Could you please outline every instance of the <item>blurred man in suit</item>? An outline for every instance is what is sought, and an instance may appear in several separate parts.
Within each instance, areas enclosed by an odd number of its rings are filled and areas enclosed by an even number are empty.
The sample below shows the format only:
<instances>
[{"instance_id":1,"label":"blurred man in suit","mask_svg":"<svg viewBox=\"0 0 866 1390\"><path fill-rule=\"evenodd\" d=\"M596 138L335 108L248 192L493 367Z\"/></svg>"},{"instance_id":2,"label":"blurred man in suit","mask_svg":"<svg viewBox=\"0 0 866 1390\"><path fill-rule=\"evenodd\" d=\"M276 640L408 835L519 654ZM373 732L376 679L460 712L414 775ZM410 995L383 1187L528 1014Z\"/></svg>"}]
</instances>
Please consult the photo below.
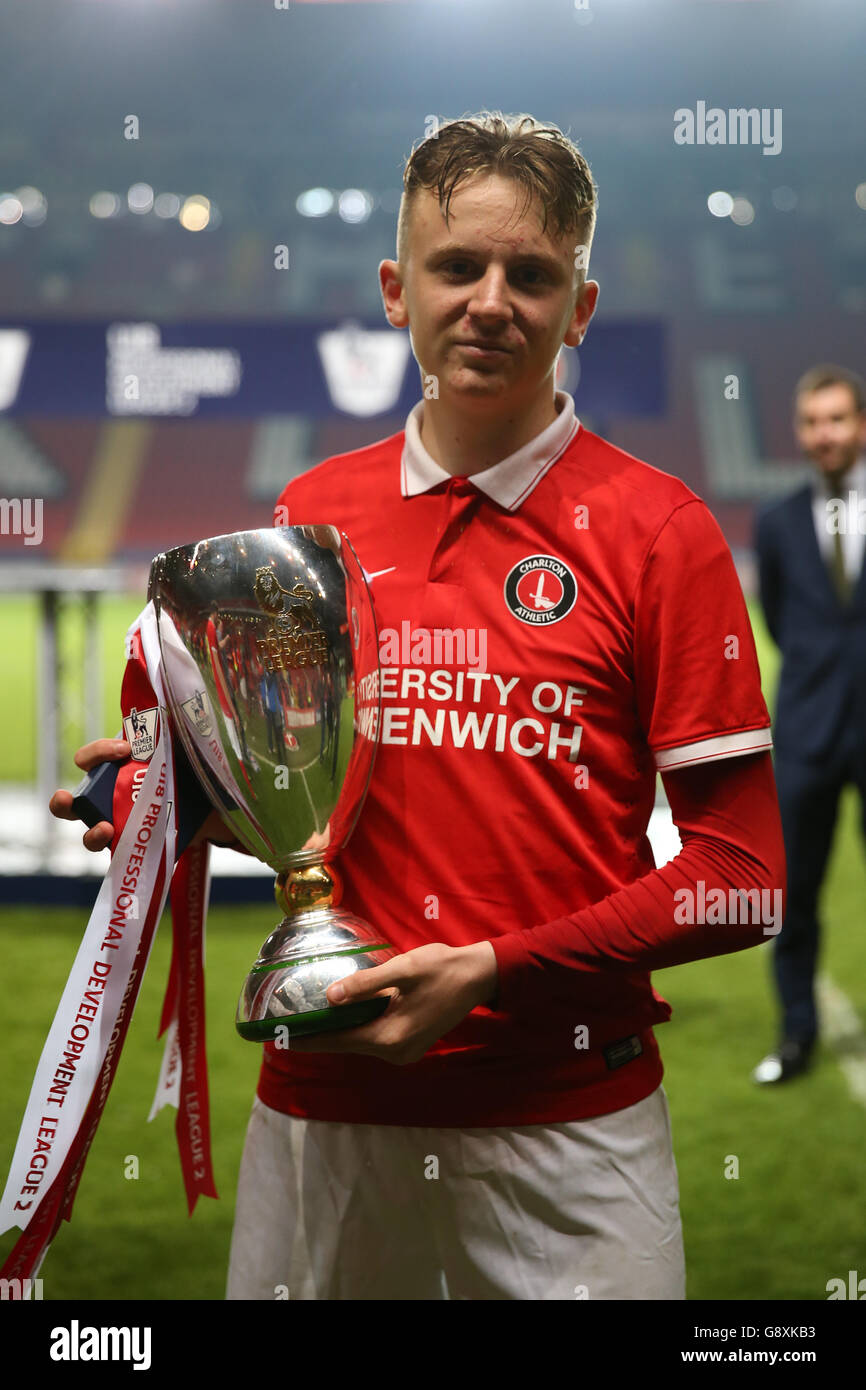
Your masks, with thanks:
<instances>
[{"instance_id":1,"label":"blurred man in suit","mask_svg":"<svg viewBox=\"0 0 866 1390\"><path fill-rule=\"evenodd\" d=\"M815 481L761 513L757 529L760 594L768 628L783 655L775 727L776 775L788 864L787 915L774 945L773 968L782 1010L778 1048L761 1061L752 1078L762 1086L788 1080L808 1068L818 1032L813 983L819 944L818 897L830 852L841 791L848 783L857 786L866 817L866 568L863 563L866 534L866 393L862 379L844 368L824 364L808 370L795 389L794 426L799 446L815 467Z\"/></svg>"}]
</instances>

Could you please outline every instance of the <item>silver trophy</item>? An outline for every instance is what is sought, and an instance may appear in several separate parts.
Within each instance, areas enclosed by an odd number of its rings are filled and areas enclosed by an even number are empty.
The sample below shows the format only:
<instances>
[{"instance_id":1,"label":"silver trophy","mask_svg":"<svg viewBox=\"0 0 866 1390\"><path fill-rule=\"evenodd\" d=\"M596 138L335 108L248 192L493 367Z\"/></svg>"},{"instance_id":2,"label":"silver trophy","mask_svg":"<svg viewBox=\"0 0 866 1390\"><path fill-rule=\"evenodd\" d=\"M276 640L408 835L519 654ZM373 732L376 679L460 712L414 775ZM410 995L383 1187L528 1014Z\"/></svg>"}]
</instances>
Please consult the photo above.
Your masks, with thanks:
<instances>
[{"instance_id":1,"label":"silver trophy","mask_svg":"<svg viewBox=\"0 0 866 1390\"><path fill-rule=\"evenodd\" d=\"M359 561L346 536L329 524L256 530L217 537L167 551L152 561L149 595L156 609L165 688L173 726L210 801L248 851L277 872L275 896L285 917L264 943L242 989L236 1020L237 1031L248 1040L301 1035L360 1025L380 1015L388 1005L389 996L332 1007L324 995L331 983L356 971L375 967L396 954L371 925L340 907L342 889L334 861L357 821L372 771L378 735L380 704L378 644L373 605Z\"/></svg>"}]
</instances>

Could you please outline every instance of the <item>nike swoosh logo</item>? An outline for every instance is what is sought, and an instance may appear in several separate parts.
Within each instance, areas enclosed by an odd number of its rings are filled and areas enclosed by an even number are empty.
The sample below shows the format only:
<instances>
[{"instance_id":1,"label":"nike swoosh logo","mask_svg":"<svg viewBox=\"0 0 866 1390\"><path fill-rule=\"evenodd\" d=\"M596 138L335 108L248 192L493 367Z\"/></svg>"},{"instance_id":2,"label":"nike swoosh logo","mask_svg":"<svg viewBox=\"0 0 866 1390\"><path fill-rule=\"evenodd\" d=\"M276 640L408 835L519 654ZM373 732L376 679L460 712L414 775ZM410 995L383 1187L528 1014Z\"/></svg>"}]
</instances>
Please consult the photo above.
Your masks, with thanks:
<instances>
[{"instance_id":1,"label":"nike swoosh logo","mask_svg":"<svg viewBox=\"0 0 866 1390\"><path fill-rule=\"evenodd\" d=\"M392 566L392 567L373 573L364 572L366 580L369 582L376 578L396 570L397 566Z\"/></svg>"}]
</instances>

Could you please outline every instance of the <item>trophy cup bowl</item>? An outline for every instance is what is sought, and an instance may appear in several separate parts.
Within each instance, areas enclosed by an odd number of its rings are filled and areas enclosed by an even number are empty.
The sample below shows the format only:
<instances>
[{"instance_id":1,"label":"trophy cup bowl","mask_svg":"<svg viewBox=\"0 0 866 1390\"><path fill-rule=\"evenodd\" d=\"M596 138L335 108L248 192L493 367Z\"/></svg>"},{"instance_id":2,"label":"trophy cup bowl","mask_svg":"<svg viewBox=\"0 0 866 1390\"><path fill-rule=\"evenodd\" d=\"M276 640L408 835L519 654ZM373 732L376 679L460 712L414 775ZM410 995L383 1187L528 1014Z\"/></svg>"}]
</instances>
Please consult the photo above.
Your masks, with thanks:
<instances>
[{"instance_id":1,"label":"trophy cup bowl","mask_svg":"<svg viewBox=\"0 0 866 1390\"><path fill-rule=\"evenodd\" d=\"M325 991L335 981L393 958L395 951L370 924L341 907L342 885L334 862L358 819L373 767L378 735L380 700L378 643L373 605L359 561L347 537L329 524L254 530L216 537L167 551L152 561L149 594L156 610L164 684L172 723L202 788L243 846L277 873L275 895L284 917L263 945L242 989L235 1024L242 1037L253 1041L317 1033L359 1025L382 1014L390 996L330 1006Z\"/></svg>"}]
</instances>

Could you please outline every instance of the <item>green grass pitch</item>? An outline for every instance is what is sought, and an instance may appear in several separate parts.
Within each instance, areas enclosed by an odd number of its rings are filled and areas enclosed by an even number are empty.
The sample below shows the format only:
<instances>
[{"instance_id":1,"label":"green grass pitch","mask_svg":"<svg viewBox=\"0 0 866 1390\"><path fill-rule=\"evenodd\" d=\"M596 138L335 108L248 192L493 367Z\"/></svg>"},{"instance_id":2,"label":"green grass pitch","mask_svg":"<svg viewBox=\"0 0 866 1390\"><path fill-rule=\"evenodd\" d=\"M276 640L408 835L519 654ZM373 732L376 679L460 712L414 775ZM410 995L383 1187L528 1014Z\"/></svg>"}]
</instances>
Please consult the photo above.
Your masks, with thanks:
<instances>
[{"instance_id":1,"label":"green grass pitch","mask_svg":"<svg viewBox=\"0 0 866 1390\"><path fill-rule=\"evenodd\" d=\"M665 1064L678 1168L690 1299L826 1299L826 1281L854 1269L866 1275L866 1224L863 1220L863 1154L866 1150L866 1109L852 1098L834 1055L825 1043L812 1074L768 1094L753 1087L748 1073L776 1036L768 947L657 973L653 983L675 1008L672 1021L656 1030ZM147 1125L162 1049L154 1037L168 964L170 932L161 926L118 1073L81 1183L71 1224L62 1228L42 1268L45 1298L216 1299L223 1298L235 1182L258 1067L259 1047L239 1040L232 1025L239 985L276 916L272 904L262 906L212 910L208 923L207 1020L215 1172L220 1201L200 1200L194 1217L188 1219L174 1140L174 1111L166 1110ZM0 1169L5 1178L35 1067L86 920L84 910L6 909L0 915L0 951L4 996L3 1084L0 1093ZM866 942L863 935L864 861L855 797L847 796L824 895L825 931L822 967L849 996L862 1021L866 1016ZM0 779L23 782L33 777L35 605L24 599L0 603L0 630L7 676L0 689ZM116 599L105 608L107 732L115 732L123 631L139 605ZM775 685L776 659L759 617L753 614L768 699ZM139 1158L139 1179L125 1178L129 1155ZM70 711L69 748L76 746L76 711ZM731 1155L738 1160L739 1178L725 1178ZM0 1238L0 1256L13 1244L13 1233Z\"/></svg>"}]
</instances>

